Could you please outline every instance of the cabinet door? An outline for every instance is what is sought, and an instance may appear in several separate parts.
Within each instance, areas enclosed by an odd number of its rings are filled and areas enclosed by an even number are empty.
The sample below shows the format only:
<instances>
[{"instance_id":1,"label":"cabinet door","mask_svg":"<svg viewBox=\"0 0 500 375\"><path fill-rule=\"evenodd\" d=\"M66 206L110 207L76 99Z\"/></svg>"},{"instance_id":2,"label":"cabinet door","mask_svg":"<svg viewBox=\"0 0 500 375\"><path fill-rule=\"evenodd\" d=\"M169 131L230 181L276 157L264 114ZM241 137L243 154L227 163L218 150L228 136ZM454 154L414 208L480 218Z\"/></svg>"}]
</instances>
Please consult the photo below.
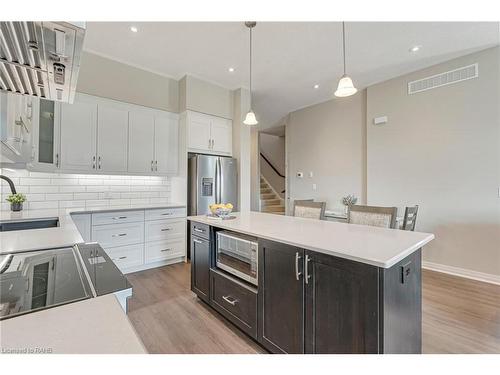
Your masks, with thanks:
<instances>
[{"instance_id":1,"label":"cabinet door","mask_svg":"<svg viewBox=\"0 0 500 375\"><path fill-rule=\"evenodd\" d=\"M178 134L179 130L178 121L167 116L155 115L155 172L162 174L176 174L178 170Z\"/></svg>"},{"instance_id":2,"label":"cabinet door","mask_svg":"<svg viewBox=\"0 0 500 375\"><path fill-rule=\"evenodd\" d=\"M212 147L212 151L219 154L223 154L232 155L232 121L224 118L213 117L211 121L211 131Z\"/></svg>"},{"instance_id":3,"label":"cabinet door","mask_svg":"<svg viewBox=\"0 0 500 375\"><path fill-rule=\"evenodd\" d=\"M304 290L302 272L304 250L274 242L259 240L259 323L258 338L260 343L273 353L304 353Z\"/></svg>"},{"instance_id":4,"label":"cabinet door","mask_svg":"<svg viewBox=\"0 0 500 375\"><path fill-rule=\"evenodd\" d=\"M128 133L128 110L114 107L111 105L104 105L98 104L97 158L97 167L99 172L123 173L127 171L127 161L128 157L127 153Z\"/></svg>"},{"instance_id":5,"label":"cabinet door","mask_svg":"<svg viewBox=\"0 0 500 375\"><path fill-rule=\"evenodd\" d=\"M188 148L200 151L210 151L210 139L211 116L195 113L189 113L188 116L187 126Z\"/></svg>"},{"instance_id":6,"label":"cabinet door","mask_svg":"<svg viewBox=\"0 0 500 375\"><path fill-rule=\"evenodd\" d=\"M56 171L60 166L60 110L61 104L57 102L43 99L37 99L33 101L33 159L30 165L32 170L45 171Z\"/></svg>"},{"instance_id":7,"label":"cabinet door","mask_svg":"<svg viewBox=\"0 0 500 375\"><path fill-rule=\"evenodd\" d=\"M200 238L196 236L191 236L191 290L197 294L199 298L208 303L210 294L210 243L208 240Z\"/></svg>"},{"instance_id":8,"label":"cabinet door","mask_svg":"<svg viewBox=\"0 0 500 375\"><path fill-rule=\"evenodd\" d=\"M136 173L152 173L154 167L153 163L154 157L153 153L154 145L154 118L152 113L135 111L131 111L129 114L129 139L128 143L129 147L128 160L128 171Z\"/></svg>"},{"instance_id":9,"label":"cabinet door","mask_svg":"<svg viewBox=\"0 0 500 375\"><path fill-rule=\"evenodd\" d=\"M306 251L305 273L308 280L306 284L306 336L306 353L338 354L365 353L378 353L378 271L376 267L334 257Z\"/></svg>"},{"instance_id":10,"label":"cabinet door","mask_svg":"<svg viewBox=\"0 0 500 375\"><path fill-rule=\"evenodd\" d=\"M97 104L89 100L77 98L73 104L63 103L61 107L61 169L65 170L83 172L96 172L96 142L97 120Z\"/></svg>"}]
</instances>

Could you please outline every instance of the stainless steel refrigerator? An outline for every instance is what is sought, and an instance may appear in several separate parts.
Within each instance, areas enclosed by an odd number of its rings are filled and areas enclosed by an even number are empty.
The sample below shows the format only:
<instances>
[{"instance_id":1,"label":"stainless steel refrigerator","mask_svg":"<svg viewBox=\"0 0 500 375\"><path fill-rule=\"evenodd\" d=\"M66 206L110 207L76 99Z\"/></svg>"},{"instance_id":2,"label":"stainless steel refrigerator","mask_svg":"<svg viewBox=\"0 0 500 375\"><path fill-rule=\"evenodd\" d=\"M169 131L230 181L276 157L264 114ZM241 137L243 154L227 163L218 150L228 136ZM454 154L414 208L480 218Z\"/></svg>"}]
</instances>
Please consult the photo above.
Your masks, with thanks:
<instances>
[{"instance_id":1,"label":"stainless steel refrigerator","mask_svg":"<svg viewBox=\"0 0 500 375\"><path fill-rule=\"evenodd\" d=\"M188 161L188 215L201 215L209 213L209 205L216 203L230 203L234 206L233 211L238 211L237 174L237 160L229 157L214 156L197 154L190 154Z\"/></svg>"}]
</instances>

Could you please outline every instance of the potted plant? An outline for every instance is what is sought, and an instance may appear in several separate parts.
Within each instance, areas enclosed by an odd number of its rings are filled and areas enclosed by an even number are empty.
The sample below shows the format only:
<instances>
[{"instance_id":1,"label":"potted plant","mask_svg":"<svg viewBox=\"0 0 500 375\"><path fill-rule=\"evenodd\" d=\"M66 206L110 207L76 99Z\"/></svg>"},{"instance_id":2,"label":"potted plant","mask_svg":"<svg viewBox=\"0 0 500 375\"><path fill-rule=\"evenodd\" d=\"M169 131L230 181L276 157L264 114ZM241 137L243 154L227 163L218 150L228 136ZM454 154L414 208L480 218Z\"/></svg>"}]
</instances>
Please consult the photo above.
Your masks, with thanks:
<instances>
[{"instance_id":1,"label":"potted plant","mask_svg":"<svg viewBox=\"0 0 500 375\"><path fill-rule=\"evenodd\" d=\"M14 211L21 211L23 208L23 204L26 200L26 196L24 194L20 193L15 193L17 194L12 194L8 196L9 197L5 200L11 203L11 210Z\"/></svg>"},{"instance_id":2,"label":"potted plant","mask_svg":"<svg viewBox=\"0 0 500 375\"><path fill-rule=\"evenodd\" d=\"M357 198L352 194L350 194L342 198L342 202L345 206L345 214L348 215L349 210L352 205L356 204L357 200Z\"/></svg>"}]
</instances>

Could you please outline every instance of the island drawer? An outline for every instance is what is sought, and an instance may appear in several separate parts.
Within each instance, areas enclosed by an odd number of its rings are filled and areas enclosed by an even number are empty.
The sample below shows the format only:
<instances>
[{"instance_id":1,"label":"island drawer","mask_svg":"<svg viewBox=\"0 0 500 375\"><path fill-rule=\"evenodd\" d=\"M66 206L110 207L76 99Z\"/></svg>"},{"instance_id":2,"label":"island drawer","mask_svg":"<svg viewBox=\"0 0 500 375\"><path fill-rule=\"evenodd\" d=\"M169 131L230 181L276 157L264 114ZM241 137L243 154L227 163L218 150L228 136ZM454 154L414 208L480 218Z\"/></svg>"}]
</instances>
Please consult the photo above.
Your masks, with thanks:
<instances>
[{"instance_id":1,"label":"island drawer","mask_svg":"<svg viewBox=\"0 0 500 375\"><path fill-rule=\"evenodd\" d=\"M116 247L121 246L140 243L144 243L144 222L136 223L112 224L95 226L92 227L92 241L97 242L104 248Z\"/></svg>"},{"instance_id":2,"label":"island drawer","mask_svg":"<svg viewBox=\"0 0 500 375\"><path fill-rule=\"evenodd\" d=\"M182 207L176 207L172 208L151 209L145 210L145 220L147 221L152 220L156 220L172 218L178 218L186 216L186 208Z\"/></svg>"},{"instance_id":3,"label":"island drawer","mask_svg":"<svg viewBox=\"0 0 500 375\"><path fill-rule=\"evenodd\" d=\"M106 212L100 213L96 213L92 214L92 225L115 224L121 223L140 222L144 221L144 210L134 210L132 211Z\"/></svg>"},{"instance_id":4,"label":"island drawer","mask_svg":"<svg viewBox=\"0 0 500 375\"><path fill-rule=\"evenodd\" d=\"M162 261L170 259L177 258L185 256L185 246L183 240L175 240L171 241L161 241L149 242L145 244L145 262L148 263Z\"/></svg>"},{"instance_id":5,"label":"island drawer","mask_svg":"<svg viewBox=\"0 0 500 375\"><path fill-rule=\"evenodd\" d=\"M191 221L191 234L195 235L196 236L204 238L208 240L210 239L210 235L209 226L205 224L197 223L198 222Z\"/></svg>"},{"instance_id":6,"label":"island drawer","mask_svg":"<svg viewBox=\"0 0 500 375\"><path fill-rule=\"evenodd\" d=\"M211 283L211 305L224 316L234 324L253 338L257 338L257 293L256 289L232 278L218 271L210 269Z\"/></svg>"},{"instance_id":7,"label":"island drawer","mask_svg":"<svg viewBox=\"0 0 500 375\"><path fill-rule=\"evenodd\" d=\"M173 239L180 239L184 238L185 232L185 219L178 220L172 219L168 219L166 220L160 220L150 221L146 222L145 227L145 231L146 241L155 241Z\"/></svg>"},{"instance_id":8,"label":"island drawer","mask_svg":"<svg viewBox=\"0 0 500 375\"><path fill-rule=\"evenodd\" d=\"M118 268L123 272L126 273L126 270L134 267L141 266L144 262L143 256L144 250L144 244L135 244L133 245L129 245L118 247L112 248L108 248L104 249L105 251Z\"/></svg>"}]
</instances>

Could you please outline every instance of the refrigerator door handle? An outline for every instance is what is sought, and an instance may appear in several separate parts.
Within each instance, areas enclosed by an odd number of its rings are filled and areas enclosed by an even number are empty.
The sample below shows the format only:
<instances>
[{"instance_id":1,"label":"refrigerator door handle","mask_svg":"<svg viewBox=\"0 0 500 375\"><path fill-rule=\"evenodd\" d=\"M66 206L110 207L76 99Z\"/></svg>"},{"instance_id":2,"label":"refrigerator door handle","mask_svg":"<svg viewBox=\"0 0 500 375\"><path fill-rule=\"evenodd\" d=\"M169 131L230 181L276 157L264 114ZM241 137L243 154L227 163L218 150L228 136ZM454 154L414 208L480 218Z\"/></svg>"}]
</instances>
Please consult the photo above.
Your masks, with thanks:
<instances>
[{"instance_id":1,"label":"refrigerator door handle","mask_svg":"<svg viewBox=\"0 0 500 375\"><path fill-rule=\"evenodd\" d=\"M215 204L216 204L220 203L218 199L219 199L219 191L220 187L219 174L219 159L217 158L215 162L215 181L214 198Z\"/></svg>"}]
</instances>

